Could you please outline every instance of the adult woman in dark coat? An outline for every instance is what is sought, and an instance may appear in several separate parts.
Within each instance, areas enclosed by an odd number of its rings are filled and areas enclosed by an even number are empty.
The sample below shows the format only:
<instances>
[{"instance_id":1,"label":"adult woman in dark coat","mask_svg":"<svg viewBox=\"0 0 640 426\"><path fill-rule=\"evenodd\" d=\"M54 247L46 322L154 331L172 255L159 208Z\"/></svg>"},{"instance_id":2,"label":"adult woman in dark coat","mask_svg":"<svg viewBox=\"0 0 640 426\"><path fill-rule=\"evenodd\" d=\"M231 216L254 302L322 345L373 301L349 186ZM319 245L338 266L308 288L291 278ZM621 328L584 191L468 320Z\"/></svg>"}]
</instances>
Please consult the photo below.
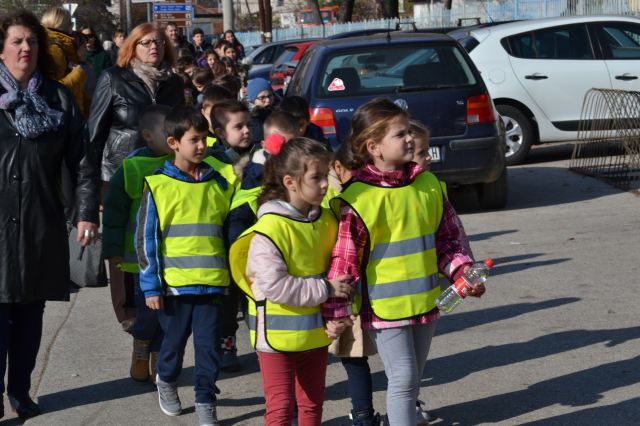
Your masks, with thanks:
<instances>
[{"instance_id":1,"label":"adult woman in dark coat","mask_svg":"<svg viewBox=\"0 0 640 426\"><path fill-rule=\"evenodd\" d=\"M109 181L124 159L135 150L147 146L139 131L139 116L144 109L153 104L158 104L172 107L179 104L185 104L184 83L181 78L170 71L174 64L174 58L170 40L164 31L151 24L141 24L132 31L119 50L118 65L104 70L98 81L92 104L89 122L90 139L101 165L102 195L103 201L109 186ZM128 331L134 322L136 314L133 274L126 273L116 266L119 261L119 253L109 253L105 250L104 256L109 258L111 295L115 313L124 330Z\"/></svg>"},{"instance_id":2,"label":"adult woman in dark coat","mask_svg":"<svg viewBox=\"0 0 640 426\"><path fill-rule=\"evenodd\" d=\"M68 239L59 186L63 160L67 165L75 187L78 234L78 241L86 245L97 240L99 216L99 179L95 157L90 144L85 118L69 88L52 79L53 61L48 51L48 37L45 29L31 12L22 10L0 17L0 152L0 279L0 392L4 393L4 376L9 362L7 391L12 408L24 419L39 414L39 408L29 397L30 381L40 344L45 301L68 301L70 285ZM0 401L0 416L5 413Z\"/></svg>"}]
</instances>

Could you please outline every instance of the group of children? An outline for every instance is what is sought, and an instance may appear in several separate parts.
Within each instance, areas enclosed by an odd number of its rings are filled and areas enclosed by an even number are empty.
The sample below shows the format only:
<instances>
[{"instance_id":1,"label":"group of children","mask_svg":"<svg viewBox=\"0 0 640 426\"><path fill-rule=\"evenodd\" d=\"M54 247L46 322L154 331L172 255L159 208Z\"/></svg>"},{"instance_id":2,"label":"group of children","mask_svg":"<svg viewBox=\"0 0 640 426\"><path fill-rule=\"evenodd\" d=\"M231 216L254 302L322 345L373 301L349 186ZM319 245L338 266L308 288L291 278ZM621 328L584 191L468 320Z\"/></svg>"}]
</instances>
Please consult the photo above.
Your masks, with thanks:
<instances>
[{"instance_id":1,"label":"group of children","mask_svg":"<svg viewBox=\"0 0 640 426\"><path fill-rule=\"evenodd\" d=\"M222 86L205 87L199 112L190 106L150 106L140 116L140 129L149 146L131 154L114 175L104 207L120 214L123 251L121 269L135 275L137 314L131 333L135 341L130 372L134 380L147 381L151 376L158 389L160 407L166 415L177 416L182 410L177 387L187 340L193 332L195 352L195 410L202 426L218 424L215 402L220 392L215 383L223 366L229 371L239 366L235 352L239 294L247 296L246 317L252 344L258 353L266 402L265 425L291 425L297 407L299 425L321 425L328 352L340 357L347 373L353 409L350 414L353 426L379 425L381 421L373 406L371 373L367 357L379 352L388 378L386 424L397 426L427 424L429 420L418 400L421 377L439 314L434 302L441 292L438 273L453 281L465 273L473 261L462 226L437 179L429 172L428 131L391 101L380 97L361 106L354 115L351 136L332 154L323 137L300 137L316 131L310 121L308 104L301 98L286 98L264 117L258 144L252 130L257 125L248 107ZM257 107L268 109L271 91L262 85L252 88L248 88ZM472 294L479 297L485 290L480 284Z\"/></svg>"}]
</instances>

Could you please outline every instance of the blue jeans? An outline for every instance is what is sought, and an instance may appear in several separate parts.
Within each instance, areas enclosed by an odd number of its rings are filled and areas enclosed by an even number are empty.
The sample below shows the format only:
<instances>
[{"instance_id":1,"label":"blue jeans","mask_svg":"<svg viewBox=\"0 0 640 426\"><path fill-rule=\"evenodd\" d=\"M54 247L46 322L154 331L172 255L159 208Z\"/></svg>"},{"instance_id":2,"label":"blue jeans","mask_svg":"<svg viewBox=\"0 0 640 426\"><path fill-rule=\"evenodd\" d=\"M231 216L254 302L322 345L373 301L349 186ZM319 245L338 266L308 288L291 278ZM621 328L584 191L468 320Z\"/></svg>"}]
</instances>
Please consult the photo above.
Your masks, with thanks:
<instances>
[{"instance_id":1,"label":"blue jeans","mask_svg":"<svg viewBox=\"0 0 640 426\"><path fill-rule=\"evenodd\" d=\"M159 352L164 338L164 332L160 324L158 317L159 310L153 310L147 307L144 293L140 288L139 274L134 274L135 301L137 310L136 320L130 331L132 336L137 340L146 341L151 341L149 348L149 352Z\"/></svg>"},{"instance_id":2,"label":"blue jeans","mask_svg":"<svg viewBox=\"0 0 640 426\"><path fill-rule=\"evenodd\" d=\"M157 372L160 379L164 382L176 382L182 370L184 353L187 341L193 331L195 353L194 384L197 403L213 403L216 399L216 394L220 392L215 384L218 378L222 361L220 316L221 312L219 296L211 295L185 295L164 297L164 308L159 311L159 321L165 332L164 340L160 351Z\"/></svg>"},{"instance_id":3,"label":"blue jeans","mask_svg":"<svg viewBox=\"0 0 640 426\"><path fill-rule=\"evenodd\" d=\"M361 411L369 409L373 409L372 394L373 393L371 371L368 362L368 357L342 357L341 361L347 373L349 389L350 393L353 410L355 412Z\"/></svg>"},{"instance_id":4,"label":"blue jeans","mask_svg":"<svg viewBox=\"0 0 640 426\"><path fill-rule=\"evenodd\" d=\"M11 303L0 303L0 399L5 390L5 382L4 378L7 367L7 354L9 359L8 383L7 390L9 394L16 395L25 394L29 392L31 384L31 374L34 368L41 341L45 301L35 301L29 304Z\"/></svg>"}]
</instances>

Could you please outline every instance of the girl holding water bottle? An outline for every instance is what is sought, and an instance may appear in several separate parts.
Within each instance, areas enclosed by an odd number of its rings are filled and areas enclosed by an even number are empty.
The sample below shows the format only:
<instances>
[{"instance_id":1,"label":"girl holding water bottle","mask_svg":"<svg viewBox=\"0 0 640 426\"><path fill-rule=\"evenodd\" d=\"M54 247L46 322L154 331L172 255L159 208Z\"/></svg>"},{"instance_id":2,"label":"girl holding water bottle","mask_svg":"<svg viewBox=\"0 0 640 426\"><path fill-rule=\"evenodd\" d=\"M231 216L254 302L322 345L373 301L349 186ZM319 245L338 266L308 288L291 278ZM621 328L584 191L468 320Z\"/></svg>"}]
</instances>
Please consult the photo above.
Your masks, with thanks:
<instances>
[{"instance_id":1,"label":"girl holding water bottle","mask_svg":"<svg viewBox=\"0 0 640 426\"><path fill-rule=\"evenodd\" d=\"M438 282L438 271L442 272L449 280L456 280L467 272L473 262L460 243L457 214L443 193L437 179L414 163L415 142L409 133L409 115L389 99L377 98L363 105L356 111L352 123L352 133L349 139L353 155L351 180L340 195L331 201L331 208L339 219L338 239L332 254L328 280L349 274L353 278L347 282L355 287L355 296L348 299L329 299L330 310L322 310L326 318L336 320L355 314L360 314L362 327L372 338L384 364L388 380L387 399L387 418L391 426L412 426L417 424L417 400L423 371L439 314L434 302L442 292ZM478 284L469 294L478 297L484 292L484 284ZM367 419L361 418L355 425L366 425Z\"/></svg>"}]
</instances>

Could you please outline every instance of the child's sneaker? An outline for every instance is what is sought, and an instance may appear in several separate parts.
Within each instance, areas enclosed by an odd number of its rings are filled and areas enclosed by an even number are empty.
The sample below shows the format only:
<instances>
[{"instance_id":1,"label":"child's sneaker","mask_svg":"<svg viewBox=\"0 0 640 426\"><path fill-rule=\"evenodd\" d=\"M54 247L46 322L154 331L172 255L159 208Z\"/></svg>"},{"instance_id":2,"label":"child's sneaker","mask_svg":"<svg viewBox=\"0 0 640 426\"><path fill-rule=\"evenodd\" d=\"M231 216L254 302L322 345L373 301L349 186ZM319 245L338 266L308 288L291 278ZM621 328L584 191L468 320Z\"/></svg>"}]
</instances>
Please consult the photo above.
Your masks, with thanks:
<instances>
[{"instance_id":1,"label":"child's sneaker","mask_svg":"<svg viewBox=\"0 0 640 426\"><path fill-rule=\"evenodd\" d=\"M159 360L159 352L150 352L150 367L152 379L154 383L157 381L157 372L156 368Z\"/></svg>"},{"instance_id":2,"label":"child's sneaker","mask_svg":"<svg viewBox=\"0 0 640 426\"><path fill-rule=\"evenodd\" d=\"M352 426L380 426L380 415L372 409L368 410L364 410L356 412L352 410L349 415L349 417L352 421Z\"/></svg>"},{"instance_id":3,"label":"child's sneaker","mask_svg":"<svg viewBox=\"0 0 640 426\"><path fill-rule=\"evenodd\" d=\"M198 414L199 422L199 426L219 426L220 424L217 419L216 409L213 403L203 404L195 402L195 409L197 416Z\"/></svg>"},{"instance_id":4,"label":"child's sneaker","mask_svg":"<svg viewBox=\"0 0 640 426\"><path fill-rule=\"evenodd\" d=\"M171 416L177 416L181 414L181 403L178 394L178 382L167 383L158 378L156 382L155 382L158 388L159 401L160 407L165 414Z\"/></svg>"},{"instance_id":5,"label":"child's sneaker","mask_svg":"<svg viewBox=\"0 0 640 426\"><path fill-rule=\"evenodd\" d=\"M417 418L416 425L419 426L421 425L424 426L428 425L431 420L431 419L428 413L422 409L422 405L426 405L423 401L419 400L417 400L416 405L416 416Z\"/></svg>"},{"instance_id":6,"label":"child's sneaker","mask_svg":"<svg viewBox=\"0 0 640 426\"><path fill-rule=\"evenodd\" d=\"M135 381L142 382L147 382L150 376L149 369L149 347L150 341L142 341L134 338L133 341L133 345L132 364L130 370L130 375Z\"/></svg>"},{"instance_id":7,"label":"child's sneaker","mask_svg":"<svg viewBox=\"0 0 640 426\"><path fill-rule=\"evenodd\" d=\"M237 355L236 340L235 336L222 337L222 365L221 370L227 373L240 371L241 365Z\"/></svg>"}]
</instances>

